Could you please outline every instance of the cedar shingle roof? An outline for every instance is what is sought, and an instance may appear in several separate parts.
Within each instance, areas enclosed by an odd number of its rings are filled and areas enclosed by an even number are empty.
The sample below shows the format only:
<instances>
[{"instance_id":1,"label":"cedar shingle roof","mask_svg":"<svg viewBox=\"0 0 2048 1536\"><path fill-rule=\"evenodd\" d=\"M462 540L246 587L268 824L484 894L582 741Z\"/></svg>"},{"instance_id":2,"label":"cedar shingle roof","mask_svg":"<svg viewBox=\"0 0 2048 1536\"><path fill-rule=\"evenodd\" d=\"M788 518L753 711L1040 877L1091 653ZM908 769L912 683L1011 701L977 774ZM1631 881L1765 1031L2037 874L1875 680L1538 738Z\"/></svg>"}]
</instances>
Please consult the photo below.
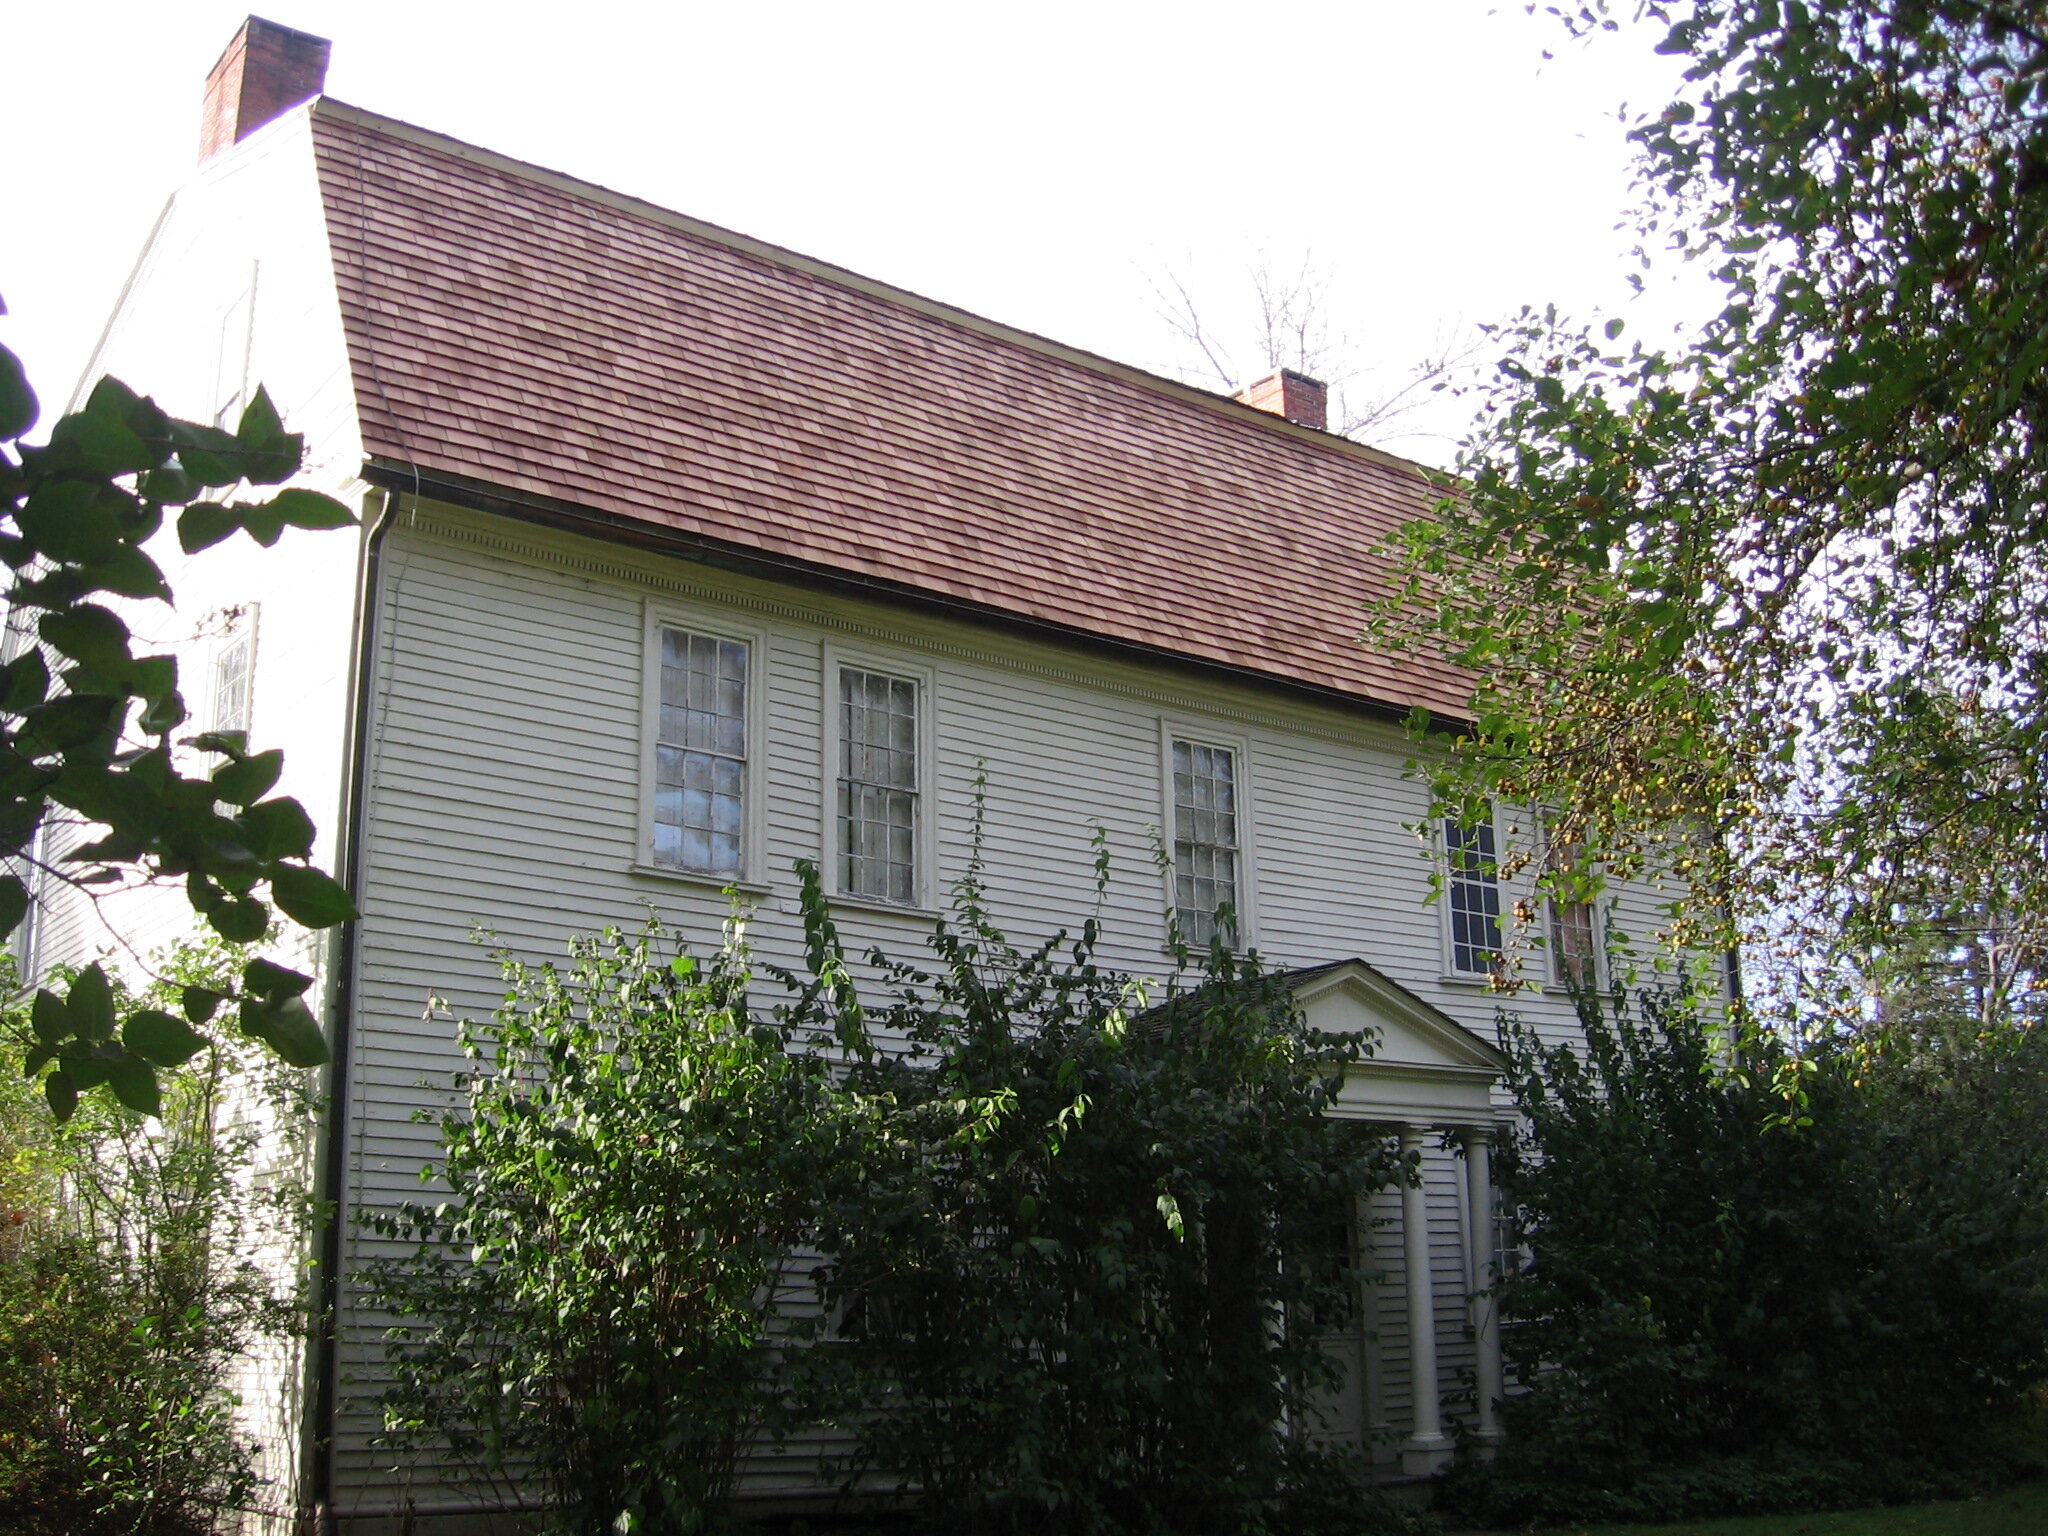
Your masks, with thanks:
<instances>
[{"instance_id":1,"label":"cedar shingle roof","mask_svg":"<svg viewBox=\"0 0 2048 1536\"><path fill-rule=\"evenodd\" d=\"M1463 713L1470 682L1447 663L1376 655L1356 640L1364 605L1385 588L1368 546L1434 498L1417 470L1399 461L546 172L323 99L312 111L316 153L368 454L934 595L984 612L1067 628L1389 704Z\"/></svg>"}]
</instances>

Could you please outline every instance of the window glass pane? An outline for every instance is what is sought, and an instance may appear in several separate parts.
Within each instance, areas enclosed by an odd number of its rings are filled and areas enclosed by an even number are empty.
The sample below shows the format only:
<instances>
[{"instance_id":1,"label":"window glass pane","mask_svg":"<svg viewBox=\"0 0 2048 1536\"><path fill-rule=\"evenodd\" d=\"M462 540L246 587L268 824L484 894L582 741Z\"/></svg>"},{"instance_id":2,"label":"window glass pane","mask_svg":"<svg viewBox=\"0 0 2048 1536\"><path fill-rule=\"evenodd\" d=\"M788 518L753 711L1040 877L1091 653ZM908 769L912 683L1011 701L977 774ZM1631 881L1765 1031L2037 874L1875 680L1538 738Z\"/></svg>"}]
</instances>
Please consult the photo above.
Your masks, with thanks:
<instances>
[{"instance_id":1,"label":"window glass pane","mask_svg":"<svg viewBox=\"0 0 2048 1536\"><path fill-rule=\"evenodd\" d=\"M1501 912L1494 827L1489 822L1466 828L1448 817L1444 824L1453 971L1464 974L1489 975L1498 970L1502 959Z\"/></svg>"},{"instance_id":2,"label":"window glass pane","mask_svg":"<svg viewBox=\"0 0 2048 1536\"><path fill-rule=\"evenodd\" d=\"M253 620L245 618L240 632L223 641L215 656L210 731L249 733L253 682Z\"/></svg>"},{"instance_id":3,"label":"window glass pane","mask_svg":"<svg viewBox=\"0 0 2048 1536\"><path fill-rule=\"evenodd\" d=\"M748 646L665 627L661 633L661 675L656 750L653 861L705 874L733 877L741 875L747 742L745 705Z\"/></svg>"},{"instance_id":4,"label":"window glass pane","mask_svg":"<svg viewBox=\"0 0 2048 1536\"><path fill-rule=\"evenodd\" d=\"M1176 740L1171 743L1174 802L1175 923L1184 942L1203 949L1218 939L1232 947L1236 942L1238 832L1235 809L1235 754L1229 749Z\"/></svg>"},{"instance_id":5,"label":"window glass pane","mask_svg":"<svg viewBox=\"0 0 2048 1536\"><path fill-rule=\"evenodd\" d=\"M917 683L850 667L840 671L839 890L845 894L910 905L918 899L915 874L918 809Z\"/></svg>"}]
</instances>

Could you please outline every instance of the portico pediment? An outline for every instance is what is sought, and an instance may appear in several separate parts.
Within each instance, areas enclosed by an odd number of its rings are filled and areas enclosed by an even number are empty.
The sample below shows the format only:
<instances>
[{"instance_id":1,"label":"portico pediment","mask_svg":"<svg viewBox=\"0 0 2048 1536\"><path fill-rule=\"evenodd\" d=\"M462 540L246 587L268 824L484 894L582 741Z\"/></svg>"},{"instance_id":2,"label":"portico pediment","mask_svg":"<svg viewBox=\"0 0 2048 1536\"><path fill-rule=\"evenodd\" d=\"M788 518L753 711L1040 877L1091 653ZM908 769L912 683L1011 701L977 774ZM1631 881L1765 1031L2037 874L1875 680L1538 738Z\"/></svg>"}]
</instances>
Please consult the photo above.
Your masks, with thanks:
<instances>
[{"instance_id":1,"label":"portico pediment","mask_svg":"<svg viewBox=\"0 0 2048 1536\"><path fill-rule=\"evenodd\" d=\"M1459 1124L1490 1123L1496 1116L1491 1088L1507 1068L1497 1047L1362 960L1352 959L1298 972L1293 994L1308 1025L1330 1033L1367 1032L1372 1054L1350 1069L1333 1115L1402 1123Z\"/></svg>"}]
</instances>

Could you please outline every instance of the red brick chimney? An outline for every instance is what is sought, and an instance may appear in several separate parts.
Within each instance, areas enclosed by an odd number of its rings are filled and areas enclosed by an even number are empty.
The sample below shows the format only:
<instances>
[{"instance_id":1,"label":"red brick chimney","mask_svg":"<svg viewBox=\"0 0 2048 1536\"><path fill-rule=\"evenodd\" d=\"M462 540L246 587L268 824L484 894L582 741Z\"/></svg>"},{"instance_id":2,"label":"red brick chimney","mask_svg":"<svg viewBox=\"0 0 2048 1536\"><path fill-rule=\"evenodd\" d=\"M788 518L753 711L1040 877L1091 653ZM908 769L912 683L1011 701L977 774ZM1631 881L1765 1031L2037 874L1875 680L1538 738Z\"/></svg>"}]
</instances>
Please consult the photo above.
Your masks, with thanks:
<instances>
[{"instance_id":1,"label":"red brick chimney","mask_svg":"<svg viewBox=\"0 0 2048 1536\"><path fill-rule=\"evenodd\" d=\"M1293 370L1281 370L1239 392L1234 398L1256 409L1283 416L1293 422L1320 430L1327 430L1327 406L1328 390L1325 384Z\"/></svg>"},{"instance_id":2,"label":"red brick chimney","mask_svg":"<svg viewBox=\"0 0 2048 1536\"><path fill-rule=\"evenodd\" d=\"M250 15L207 78L203 107L199 161L203 163L285 112L322 93L330 50L330 41Z\"/></svg>"}]
</instances>

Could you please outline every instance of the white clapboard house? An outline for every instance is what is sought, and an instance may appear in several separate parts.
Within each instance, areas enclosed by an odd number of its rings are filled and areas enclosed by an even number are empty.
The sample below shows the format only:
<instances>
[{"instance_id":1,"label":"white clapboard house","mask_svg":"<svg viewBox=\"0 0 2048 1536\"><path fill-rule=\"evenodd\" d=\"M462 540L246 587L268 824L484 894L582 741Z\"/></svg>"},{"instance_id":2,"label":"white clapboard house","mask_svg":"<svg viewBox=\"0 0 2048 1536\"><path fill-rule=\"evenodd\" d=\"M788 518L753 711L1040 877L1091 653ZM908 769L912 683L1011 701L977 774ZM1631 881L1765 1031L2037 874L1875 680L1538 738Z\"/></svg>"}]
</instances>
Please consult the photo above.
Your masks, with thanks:
<instances>
[{"instance_id":1,"label":"white clapboard house","mask_svg":"<svg viewBox=\"0 0 2048 1536\"><path fill-rule=\"evenodd\" d=\"M367 1249L357 1214L416 1193L433 1134L411 1117L458 1061L446 1022L422 1019L429 992L479 1014L500 994L477 924L536 959L604 923L660 918L711 943L736 885L759 904L753 935L765 961L796 962L795 860L819 859L848 941L915 953L965 856L975 776L985 774L992 909L1011 935L1034 941L1093 909L1093 828L1111 847L1108 963L1158 973L1170 915L1199 938L1228 902L1242 943L1301 973L1299 1001L1315 1023L1382 1034L1339 1107L1423 1151L1424 1187L1387 1195L1358 1228L1383 1271L1325 1431L1366 1441L1390 1475L1426 1473L1493 1437L1499 1339L1482 1298L1497 1241L1487 1151L1505 1112L1492 1045L1503 890L1476 856L1450 870L1446 900L1430 904L1432 861L1402 722L1416 705L1454 719L1470 697L1458 670L1360 643L1362 613L1388 586L1374 542L1435 497L1417 466L1323 430L1322 387L1287 372L1232 400L1160 378L639 201L320 96L328 43L252 18L207 81L200 165L158 221L93 360L182 415L231 421L258 380L312 445L307 480L361 508L361 529L223 546L172 570L188 690L205 720L286 749L287 783L323 825L322 859L356 891L363 918L316 949L335 1060L318 1176L336 1217L316 1243L334 1325L252 1375L249 1397L278 1508L363 1533L458 1509L452 1496L373 1450L379 1333L356 1312L349 1276ZM99 913L51 894L33 937L37 963L85 957L106 942ZM187 915L143 898L111 909L150 943ZM1574 1027L1557 989L1517 1004L1547 1030ZM1553 956L1586 930L1584 912L1558 913Z\"/></svg>"}]
</instances>

